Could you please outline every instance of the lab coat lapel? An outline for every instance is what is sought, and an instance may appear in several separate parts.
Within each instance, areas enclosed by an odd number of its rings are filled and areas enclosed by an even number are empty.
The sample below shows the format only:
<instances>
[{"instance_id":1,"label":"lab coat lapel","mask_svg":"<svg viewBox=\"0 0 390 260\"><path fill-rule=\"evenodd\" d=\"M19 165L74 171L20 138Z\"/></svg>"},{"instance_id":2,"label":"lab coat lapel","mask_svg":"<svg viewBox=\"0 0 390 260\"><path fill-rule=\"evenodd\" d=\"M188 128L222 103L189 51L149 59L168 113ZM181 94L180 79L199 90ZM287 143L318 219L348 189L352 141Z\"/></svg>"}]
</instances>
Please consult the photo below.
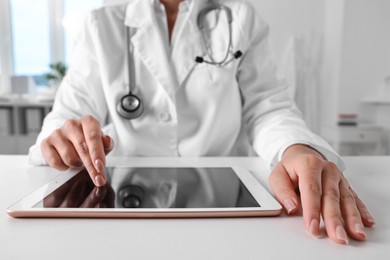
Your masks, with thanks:
<instances>
[{"instance_id":1,"label":"lab coat lapel","mask_svg":"<svg viewBox=\"0 0 390 260\"><path fill-rule=\"evenodd\" d=\"M173 45L172 60L176 73L179 82L178 87L182 86L185 81L196 65L195 58L198 56L204 56L204 45L202 37L197 25L197 15L199 11L204 5L204 1L198 0L194 0L192 6L186 21L185 21L182 29L178 36L174 47Z\"/></svg>"},{"instance_id":2,"label":"lab coat lapel","mask_svg":"<svg viewBox=\"0 0 390 260\"><path fill-rule=\"evenodd\" d=\"M132 28L135 28L135 32L131 39L134 49L135 55L139 55L140 58L156 79L163 87L173 102L175 102L175 93L176 85L178 85L177 81L172 70L172 66L161 35L159 31L151 1L141 0L134 0L136 1L131 1L127 7L126 14L125 25Z\"/></svg>"}]
</instances>

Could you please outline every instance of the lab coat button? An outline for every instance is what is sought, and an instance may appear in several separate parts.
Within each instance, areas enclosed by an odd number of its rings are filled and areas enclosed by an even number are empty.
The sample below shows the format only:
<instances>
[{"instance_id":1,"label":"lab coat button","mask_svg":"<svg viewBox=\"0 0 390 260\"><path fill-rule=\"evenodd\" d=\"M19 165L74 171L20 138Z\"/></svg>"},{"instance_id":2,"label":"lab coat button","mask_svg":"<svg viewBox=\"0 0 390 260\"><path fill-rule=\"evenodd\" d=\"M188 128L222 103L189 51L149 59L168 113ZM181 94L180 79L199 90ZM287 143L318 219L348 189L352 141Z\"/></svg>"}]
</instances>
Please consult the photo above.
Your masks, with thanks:
<instances>
[{"instance_id":1,"label":"lab coat button","mask_svg":"<svg viewBox=\"0 0 390 260\"><path fill-rule=\"evenodd\" d=\"M163 122L169 122L171 120L171 116L170 114L166 112L163 112L159 114L159 119Z\"/></svg>"}]
</instances>

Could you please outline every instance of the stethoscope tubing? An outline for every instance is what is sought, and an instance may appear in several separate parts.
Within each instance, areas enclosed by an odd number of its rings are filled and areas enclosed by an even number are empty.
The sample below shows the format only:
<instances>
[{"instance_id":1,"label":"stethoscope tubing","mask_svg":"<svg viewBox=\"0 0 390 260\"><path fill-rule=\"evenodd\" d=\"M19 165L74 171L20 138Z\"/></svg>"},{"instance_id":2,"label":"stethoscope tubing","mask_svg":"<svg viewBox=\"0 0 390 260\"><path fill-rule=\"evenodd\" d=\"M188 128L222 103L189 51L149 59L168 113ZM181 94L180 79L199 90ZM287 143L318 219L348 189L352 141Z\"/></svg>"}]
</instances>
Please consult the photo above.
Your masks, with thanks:
<instances>
[{"instance_id":1,"label":"stethoscope tubing","mask_svg":"<svg viewBox=\"0 0 390 260\"><path fill-rule=\"evenodd\" d=\"M130 27L126 27L126 50L127 64L128 76L129 94L132 94L132 91L135 90L136 86L136 75L134 65L135 67L134 56L134 47L130 39L131 37L130 32L131 28Z\"/></svg>"},{"instance_id":2,"label":"stethoscope tubing","mask_svg":"<svg viewBox=\"0 0 390 260\"><path fill-rule=\"evenodd\" d=\"M198 24L199 29L200 29L204 45L206 49L206 53L203 57L203 61L203 62L211 65L215 65L219 67L223 67L230 63L230 62L234 60L235 56L232 50L232 25L231 27L232 17L231 11L228 7L220 5L221 6L213 6L205 10L199 15ZM206 14L215 9L219 12L224 11L225 14L228 21L228 31L229 29L228 38L228 45L226 53L224 58L220 61L216 61L211 53L210 47L211 43L206 40L205 33L203 33L202 19ZM206 56L210 58L210 60L208 60L204 59ZM229 59L229 55L233 55L231 59ZM219 19L219 13L218 15L218 21Z\"/></svg>"}]
</instances>

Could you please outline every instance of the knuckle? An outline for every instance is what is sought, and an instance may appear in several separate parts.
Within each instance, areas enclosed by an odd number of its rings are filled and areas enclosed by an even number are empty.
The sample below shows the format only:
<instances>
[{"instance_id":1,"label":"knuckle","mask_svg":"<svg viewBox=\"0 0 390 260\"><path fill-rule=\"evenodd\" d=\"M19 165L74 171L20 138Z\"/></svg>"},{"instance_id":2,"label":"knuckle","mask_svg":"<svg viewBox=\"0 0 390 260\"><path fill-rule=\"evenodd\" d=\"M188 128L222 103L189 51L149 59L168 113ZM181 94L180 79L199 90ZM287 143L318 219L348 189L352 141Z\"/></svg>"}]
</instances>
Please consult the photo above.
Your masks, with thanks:
<instances>
[{"instance_id":1,"label":"knuckle","mask_svg":"<svg viewBox=\"0 0 390 260\"><path fill-rule=\"evenodd\" d=\"M324 221L327 222L331 222L336 223L341 222L341 216L336 212L332 212L330 213L329 213L325 215L324 216Z\"/></svg>"},{"instance_id":2,"label":"knuckle","mask_svg":"<svg viewBox=\"0 0 390 260\"><path fill-rule=\"evenodd\" d=\"M71 120L67 120L64 125L64 128L68 129L72 129L79 128L80 124L80 122L74 119L69 119Z\"/></svg>"},{"instance_id":3,"label":"knuckle","mask_svg":"<svg viewBox=\"0 0 390 260\"><path fill-rule=\"evenodd\" d=\"M66 170L67 168L63 163L62 161L61 161L52 154L50 154L45 158L48 164L52 167L59 170Z\"/></svg>"},{"instance_id":4,"label":"knuckle","mask_svg":"<svg viewBox=\"0 0 390 260\"><path fill-rule=\"evenodd\" d=\"M100 131L93 131L87 134L89 135L86 137L86 141L89 142L96 142L100 140L101 139L101 135Z\"/></svg>"},{"instance_id":5,"label":"knuckle","mask_svg":"<svg viewBox=\"0 0 390 260\"><path fill-rule=\"evenodd\" d=\"M54 167L56 169L63 171L68 169L68 167L67 167L61 162L57 160L53 163L52 167Z\"/></svg>"},{"instance_id":6,"label":"knuckle","mask_svg":"<svg viewBox=\"0 0 390 260\"><path fill-rule=\"evenodd\" d=\"M324 192L323 197L326 199L331 200L337 202L341 201L340 200L340 195L338 190L331 188L333 189L329 189L325 191Z\"/></svg>"},{"instance_id":7,"label":"knuckle","mask_svg":"<svg viewBox=\"0 0 390 260\"><path fill-rule=\"evenodd\" d=\"M53 131L49 138L52 139L56 140L57 139L61 139L62 137L62 133L60 129L57 129Z\"/></svg>"},{"instance_id":8,"label":"knuckle","mask_svg":"<svg viewBox=\"0 0 390 260\"><path fill-rule=\"evenodd\" d=\"M76 147L75 147L78 152L83 154L88 153L89 150L88 147L87 143L84 141L80 141L76 143Z\"/></svg>"},{"instance_id":9,"label":"knuckle","mask_svg":"<svg viewBox=\"0 0 390 260\"><path fill-rule=\"evenodd\" d=\"M335 163L328 161L326 161L325 168L329 169L328 170L328 171L337 173L339 177L341 174L341 173Z\"/></svg>"},{"instance_id":10,"label":"knuckle","mask_svg":"<svg viewBox=\"0 0 390 260\"><path fill-rule=\"evenodd\" d=\"M51 153L47 153L46 155L45 153L45 157L44 155L46 161L50 166L54 167L55 163L56 165L56 161L55 159Z\"/></svg>"},{"instance_id":11,"label":"knuckle","mask_svg":"<svg viewBox=\"0 0 390 260\"><path fill-rule=\"evenodd\" d=\"M321 206L313 205L311 205L311 206L303 210L307 210L309 209L312 213L313 211L311 218L311 219L315 218L319 215L321 214Z\"/></svg>"},{"instance_id":12,"label":"knuckle","mask_svg":"<svg viewBox=\"0 0 390 260\"><path fill-rule=\"evenodd\" d=\"M90 150L90 154L92 158L96 158L95 157L100 155L99 151L97 149L93 148L91 149Z\"/></svg>"},{"instance_id":13,"label":"knuckle","mask_svg":"<svg viewBox=\"0 0 390 260\"><path fill-rule=\"evenodd\" d=\"M277 193L282 196L285 195L289 195L291 194L291 190L287 188L281 188L283 187L279 188L278 187Z\"/></svg>"},{"instance_id":14,"label":"knuckle","mask_svg":"<svg viewBox=\"0 0 390 260\"><path fill-rule=\"evenodd\" d=\"M341 177L338 171L328 171L324 177L328 180L334 183L335 183L339 184L341 181Z\"/></svg>"},{"instance_id":15,"label":"knuckle","mask_svg":"<svg viewBox=\"0 0 390 260\"><path fill-rule=\"evenodd\" d=\"M82 164L79 158L73 153L69 151L67 151L63 154L62 159L66 165L71 166L81 166Z\"/></svg>"},{"instance_id":16,"label":"knuckle","mask_svg":"<svg viewBox=\"0 0 390 260\"><path fill-rule=\"evenodd\" d=\"M311 154L301 155L297 162L297 164L299 167L299 174L304 175L311 176L314 174L312 173L317 173L322 172L322 171L324 164L324 160L320 157L317 155Z\"/></svg>"},{"instance_id":17,"label":"knuckle","mask_svg":"<svg viewBox=\"0 0 390 260\"><path fill-rule=\"evenodd\" d=\"M355 198L354 198L353 194L349 193L343 193L345 194L341 194L340 199L341 201L348 202L355 202Z\"/></svg>"},{"instance_id":18,"label":"knuckle","mask_svg":"<svg viewBox=\"0 0 390 260\"><path fill-rule=\"evenodd\" d=\"M354 210L351 214L350 212L349 218L355 219L357 220L361 220L362 216L361 215L359 211L358 213L357 209L355 212Z\"/></svg>"},{"instance_id":19,"label":"knuckle","mask_svg":"<svg viewBox=\"0 0 390 260\"><path fill-rule=\"evenodd\" d=\"M48 149L51 145L50 143L50 139L48 138L46 138L42 140L41 144L41 148L43 151Z\"/></svg>"},{"instance_id":20,"label":"knuckle","mask_svg":"<svg viewBox=\"0 0 390 260\"><path fill-rule=\"evenodd\" d=\"M321 195L322 193L322 189L320 185L314 182L311 182L306 185L307 190L312 193L314 194Z\"/></svg>"},{"instance_id":21,"label":"knuckle","mask_svg":"<svg viewBox=\"0 0 390 260\"><path fill-rule=\"evenodd\" d=\"M91 115L85 115L87 116L83 116L81 119L82 122L84 123L91 124L95 124L99 122Z\"/></svg>"},{"instance_id":22,"label":"knuckle","mask_svg":"<svg viewBox=\"0 0 390 260\"><path fill-rule=\"evenodd\" d=\"M323 164L323 159L317 155L311 154L307 154L302 157L302 159L307 166L314 166Z\"/></svg>"}]
</instances>

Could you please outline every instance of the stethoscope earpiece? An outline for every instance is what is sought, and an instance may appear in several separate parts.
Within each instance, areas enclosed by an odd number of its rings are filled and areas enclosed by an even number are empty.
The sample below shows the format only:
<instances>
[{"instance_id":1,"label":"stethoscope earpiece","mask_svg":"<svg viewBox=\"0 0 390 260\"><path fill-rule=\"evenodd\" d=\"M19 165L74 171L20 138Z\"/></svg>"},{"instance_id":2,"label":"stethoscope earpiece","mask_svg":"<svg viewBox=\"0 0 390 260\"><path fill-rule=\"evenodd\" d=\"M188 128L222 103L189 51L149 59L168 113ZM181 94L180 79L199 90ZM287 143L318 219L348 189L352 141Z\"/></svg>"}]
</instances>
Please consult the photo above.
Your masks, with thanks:
<instances>
[{"instance_id":1,"label":"stethoscope earpiece","mask_svg":"<svg viewBox=\"0 0 390 260\"><path fill-rule=\"evenodd\" d=\"M233 55L235 59L236 59L240 58L243 54L240 50L238 51L236 51Z\"/></svg>"},{"instance_id":2,"label":"stethoscope earpiece","mask_svg":"<svg viewBox=\"0 0 390 260\"><path fill-rule=\"evenodd\" d=\"M234 59L238 59L242 57L243 53L240 51L235 51L237 52L233 53L233 58L230 59L220 64L220 63L209 61L205 60L203 57L199 56L198 55L195 59L195 62L200 63L206 63L208 64L220 66L224 66L231 62Z\"/></svg>"},{"instance_id":3,"label":"stethoscope earpiece","mask_svg":"<svg viewBox=\"0 0 390 260\"><path fill-rule=\"evenodd\" d=\"M204 58L199 56L198 55L195 59L196 62L199 63L203 63L204 62Z\"/></svg>"},{"instance_id":4,"label":"stethoscope earpiece","mask_svg":"<svg viewBox=\"0 0 390 260\"><path fill-rule=\"evenodd\" d=\"M197 22L198 28L202 33L203 40L206 47L207 55L212 59L207 60L203 57L199 56L195 57L195 62L200 63L205 63L216 66L223 67L227 65L235 59L238 59L244 54L239 50L233 53L232 48L232 23L233 19L232 12L230 8L224 5L222 5L215 1L210 0L207 6L198 14ZM228 46L225 57L219 61L214 60L211 53L213 52L208 49L211 44L207 41L203 32L204 28L204 24L203 23L206 18L207 14L214 10L223 11L226 15L228 23L229 31Z\"/></svg>"}]
</instances>

